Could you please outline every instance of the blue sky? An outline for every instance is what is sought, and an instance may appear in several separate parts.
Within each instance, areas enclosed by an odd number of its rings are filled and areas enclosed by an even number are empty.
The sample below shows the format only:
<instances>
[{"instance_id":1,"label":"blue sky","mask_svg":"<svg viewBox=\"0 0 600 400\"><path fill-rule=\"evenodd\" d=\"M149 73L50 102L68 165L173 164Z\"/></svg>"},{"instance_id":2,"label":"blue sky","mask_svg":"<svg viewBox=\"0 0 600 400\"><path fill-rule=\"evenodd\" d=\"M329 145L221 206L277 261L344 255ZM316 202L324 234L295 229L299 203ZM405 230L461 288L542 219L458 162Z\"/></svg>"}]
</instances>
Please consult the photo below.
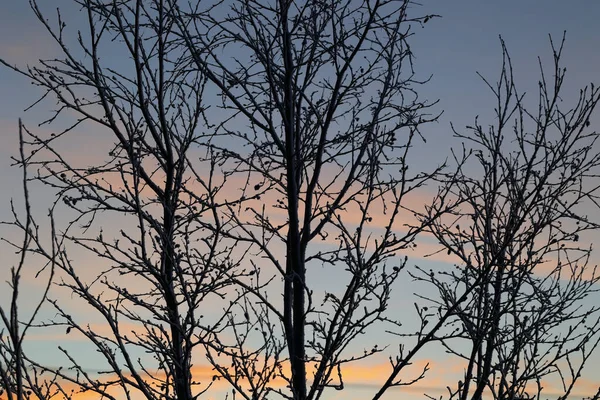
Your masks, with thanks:
<instances>
[{"instance_id":1,"label":"blue sky","mask_svg":"<svg viewBox=\"0 0 600 400\"><path fill-rule=\"evenodd\" d=\"M428 140L423 157L415 157L417 168L432 168L446 157L450 147L460 145L452 137L449 124L451 120L458 129L472 122L475 116L490 117L494 99L475 72L479 72L494 81L499 74L501 57L499 34L503 37L511 54L517 83L522 91L527 91L534 101L539 69L537 56L550 61L549 33L559 42L564 30L567 34L563 63L567 68L566 95L576 95L579 88L591 82L600 83L600 2L593 0L569 1L543 0L506 0L502 1L468 0L424 0L417 12L438 14L442 16L427 23L424 28L415 27L412 44L416 59L415 68L422 78L433 75L431 82L420 90L421 97L433 100L440 98L438 109L445 111L438 123L432 124L422 132ZM20 172L10 166L10 156L17 156L17 119L21 118L32 126L48 116L49 102L28 112L24 112L25 108L38 98L39 92L19 75L0 67L0 188L0 220L9 218L7 206L10 198L20 199ZM32 14L26 0L5 0L0 3L0 58L18 64L35 63L38 58L51 57L56 49ZM40 0L40 5L51 12L58 6L62 7L65 20L70 21L79 18L70 0ZM69 143L68 151L84 154L90 152L96 140L91 132L83 133ZM38 212L43 215L51 200L43 189L34 197ZM356 387L354 393L357 399L373 391L370 387L362 388ZM32 345L41 353L48 344L41 339ZM8 269L2 264L0 277L3 281ZM600 385L597 375L590 374L587 378ZM411 390L410 397L420 398L419 393ZM598 370L600 363L596 362L590 370ZM425 352L426 357L436 358L434 354ZM431 372L441 377L439 370ZM600 126L597 118L593 123ZM0 229L2 234L8 231Z\"/></svg>"}]
</instances>

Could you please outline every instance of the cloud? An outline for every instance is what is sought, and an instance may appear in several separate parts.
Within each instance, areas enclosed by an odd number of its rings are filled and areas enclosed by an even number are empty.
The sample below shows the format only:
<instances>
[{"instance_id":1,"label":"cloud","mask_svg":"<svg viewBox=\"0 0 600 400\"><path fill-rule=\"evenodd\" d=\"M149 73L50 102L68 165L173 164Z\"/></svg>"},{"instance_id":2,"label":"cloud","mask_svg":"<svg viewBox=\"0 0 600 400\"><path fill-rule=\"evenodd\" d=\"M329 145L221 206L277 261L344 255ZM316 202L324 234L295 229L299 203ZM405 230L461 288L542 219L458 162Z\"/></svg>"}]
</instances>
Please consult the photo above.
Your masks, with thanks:
<instances>
[{"instance_id":1,"label":"cloud","mask_svg":"<svg viewBox=\"0 0 600 400\"><path fill-rule=\"evenodd\" d=\"M420 375L425 367L429 368L425 378L409 386L399 386L390 388L388 394L391 398L398 396L399 391L410 398L425 394L432 395L439 395L447 393L446 386L454 387L461 378L466 362L452 358L445 357L434 360L421 359L415 362L404 370L400 376L405 381L409 381ZM389 362L380 360L360 362L343 365L342 372L345 388L342 392L332 389L327 389L322 398L326 399L355 399L358 392L374 394L382 385L391 373L392 368ZM210 364L193 365L191 370L194 380L200 382L199 391L211 386L203 398L214 399L221 398L226 393L231 391L231 386L223 379L213 379L217 374L215 370ZM600 384L597 380L586 378L580 378L572 395L578 397L590 396L597 392ZM97 399L98 395L91 391L84 392L75 384L65 381L58 381L67 394L72 391L74 400ZM541 384L544 388L544 395L554 397L564 393L559 382L546 380ZM288 383L280 378L276 378L269 387L282 388ZM108 391L117 398L123 397L122 388L115 387ZM141 393L130 387L133 400L144 399ZM101 376L100 381L114 380L117 376ZM283 371L289 371L289 364L285 363ZM159 372L154 379L165 377ZM149 376L143 376L148 381L154 380ZM132 378L131 374L125 373L125 378ZM0 400L6 400L6 395L0 396ZM90 372L93 378L95 372Z\"/></svg>"}]
</instances>

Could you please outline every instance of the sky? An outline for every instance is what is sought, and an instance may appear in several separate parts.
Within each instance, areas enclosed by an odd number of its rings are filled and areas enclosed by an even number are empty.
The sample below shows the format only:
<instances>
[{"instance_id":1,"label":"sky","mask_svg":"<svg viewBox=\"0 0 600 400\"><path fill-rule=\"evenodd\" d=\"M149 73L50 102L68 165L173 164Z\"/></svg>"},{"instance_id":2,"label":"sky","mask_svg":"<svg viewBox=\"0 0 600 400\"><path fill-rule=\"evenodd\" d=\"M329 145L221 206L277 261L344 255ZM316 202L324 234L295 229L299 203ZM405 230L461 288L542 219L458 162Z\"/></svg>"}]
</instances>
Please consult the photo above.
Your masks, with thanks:
<instances>
[{"instance_id":1,"label":"sky","mask_svg":"<svg viewBox=\"0 0 600 400\"><path fill-rule=\"evenodd\" d=\"M420 89L420 97L430 99L440 99L438 109L444 111L438 122L430 125L424 133L428 141L424 156L415 158L416 168L432 168L447 156L449 148L458 145L451 133L450 121L459 129L472 122L475 116L490 116L494 99L476 73L480 73L494 81L500 72L501 51L499 35L504 39L512 58L517 83L522 90L535 94L539 70L537 56L548 62L550 54L549 34L559 41L564 31L567 37L563 61L567 68L567 95L576 95L579 88L591 82L600 83L600 2L593 0L564 1L548 0L541 1L525 0L484 1L478 0L423 0L419 12L425 14L438 14L442 17L433 19L422 28L416 27L411 41L416 59L416 70L424 77L432 75L430 83ZM0 220L10 219L8 204L11 198L16 199L18 209L21 197L20 170L10 166L10 156L17 156L17 119L33 124L48 117L49 102L28 112L24 111L40 94L26 79L0 66L0 188ZM0 3L0 58L20 65L33 64L40 58L52 57L56 49L32 14L26 0L5 0ZM426 387L416 386L405 393L406 398L423 398L422 392L440 396L439 388L460 366L448 369L445 358L427 351L419 362L430 361L432 366L430 379L425 381ZM381 374L379 360L365 370L352 371L355 380L350 397L334 394L327 398L363 398L374 390L372 382ZM93 157L97 142L94 132L83 132L67 143L66 151L85 157ZM61 7L65 20L77 19L77 13L70 0L39 0L46 8ZM31 349L49 360L53 357L48 349L57 338L49 335L36 338L31 344ZM42 215L52 202L46 191L35 189L34 200L36 210ZM583 394L600 385L600 377L588 374L579 394ZM6 262L0 266L0 280L9 275ZM427 269L440 260L425 260L416 258ZM84 355L87 350L82 342L73 346ZM0 260L6 260L7 249L1 247ZM594 361L589 370L599 370L600 362ZM2 226L0 233L9 236L11 231ZM366 339L374 343L379 337L374 336ZM30 282L34 291L36 282ZM0 296L3 306L6 299Z\"/></svg>"}]
</instances>

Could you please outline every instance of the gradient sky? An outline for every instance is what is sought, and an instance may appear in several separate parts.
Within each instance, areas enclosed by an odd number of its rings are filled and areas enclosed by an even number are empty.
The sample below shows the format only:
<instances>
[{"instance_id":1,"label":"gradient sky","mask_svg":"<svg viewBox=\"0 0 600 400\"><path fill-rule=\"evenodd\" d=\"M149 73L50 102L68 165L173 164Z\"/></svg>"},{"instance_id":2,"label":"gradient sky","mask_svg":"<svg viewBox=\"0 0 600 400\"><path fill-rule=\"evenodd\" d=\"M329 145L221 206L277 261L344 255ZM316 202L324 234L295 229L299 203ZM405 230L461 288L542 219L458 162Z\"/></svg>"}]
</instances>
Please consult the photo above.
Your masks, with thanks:
<instances>
[{"instance_id":1,"label":"gradient sky","mask_svg":"<svg viewBox=\"0 0 600 400\"><path fill-rule=\"evenodd\" d=\"M538 76L538 55L547 61L551 55L548 34L560 41L563 31L568 32L563 63L567 67L566 94L576 95L580 87L592 82L600 83L600 1L594 0L495 0L424 0L419 14L434 13L443 16L427 23L423 29L416 27L412 41L413 51L416 56L416 69L422 78L433 74L431 82L421 89L420 96L432 100L440 98L439 109L445 111L438 122L425 128L427 156L414 158L421 161L415 168L432 168L446 157L450 147L458 145L452 137L449 125L451 120L459 129L470 123L476 115L486 118L493 109L493 97L475 72L479 72L494 82L499 73L501 57L499 35L505 40L513 61L517 85L532 94L534 100ZM10 166L10 156L17 156L17 119L21 117L31 126L47 117L49 102L28 112L23 111L40 93L19 75L0 67L0 188L0 220L9 220L8 205L11 198L21 199L20 172ZM35 63L37 59L51 57L56 49L30 11L26 0L1 0L0 5L0 58L21 65ZM439 396L438 390L452 373L460 372L444 364L444 359L426 351L421 359L430 358L433 367L430 378L426 379L423 386L413 388L406 392L406 398L423 398L423 392ZM350 392L334 393L326 399L354 399L363 398L374 390L370 383L384 374L376 360L367 369L352 371L355 384ZM94 138L91 132L81 132L80 136L69 142L68 151L88 155L93 147ZM48 11L57 6L63 8L63 17L68 21L77 15L69 0L38 0ZM31 342L31 349L49 358L48 345L54 338L50 335ZM42 217L51 200L42 189L34 198L37 212ZM598 374L589 373L579 394L600 385ZM440 261L416 259L412 262L427 267ZM9 269L4 262L0 267L0 280L4 281ZM6 261L6 247L0 247L0 260ZM587 371L599 371L600 362L595 362ZM5 228L0 228L0 235L9 234ZM394 398L399 393L391 391L388 398ZM5 304L5 299L0 288L0 301ZM85 351L82 345L75 348ZM377 341L375 336L369 340Z\"/></svg>"}]
</instances>

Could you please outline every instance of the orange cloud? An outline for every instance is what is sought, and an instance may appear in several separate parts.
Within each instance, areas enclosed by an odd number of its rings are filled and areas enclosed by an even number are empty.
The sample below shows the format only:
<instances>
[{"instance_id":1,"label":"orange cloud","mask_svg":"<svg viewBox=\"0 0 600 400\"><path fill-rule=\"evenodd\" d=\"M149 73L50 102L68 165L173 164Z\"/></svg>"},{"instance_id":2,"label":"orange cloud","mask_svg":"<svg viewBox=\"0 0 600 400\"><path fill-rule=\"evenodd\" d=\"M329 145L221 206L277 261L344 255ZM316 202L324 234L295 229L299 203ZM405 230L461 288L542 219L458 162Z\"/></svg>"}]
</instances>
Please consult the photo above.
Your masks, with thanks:
<instances>
[{"instance_id":1,"label":"orange cloud","mask_svg":"<svg viewBox=\"0 0 600 400\"><path fill-rule=\"evenodd\" d=\"M423 379L409 386L392 387L389 391L390 395L395 392L404 392L408 394L446 394L446 386L455 387L457 383L462 377L465 362L452 358L444 358L435 360L417 360L398 376L405 381L409 381L419 376L426 366L430 369ZM349 398L355 389L360 388L368 389L370 393L377 391L388 377L392 370L391 364L385 361L371 362L367 361L343 365L342 370L345 390L341 392L330 390L331 395L327 395L323 398ZM199 365L192 367L193 380L201 382L200 390L210 384L211 386L205 398L214 399L231 390L230 385L223 379L212 380L217 373L211 365ZM574 395L581 396L589 396L595 394L600 386L600 381L584 378L580 378L576 386ZM73 400L97 399L99 395L91 391L82 392L80 387L68 381L58 382L66 393L73 393ZM545 380L543 384L545 395L558 395L562 393L560 382ZM276 388L283 388L287 383L279 377L272 381L270 386ZM117 398L122 398L121 387L114 387L108 391ZM144 398L141 393L132 390L132 399L136 400ZM149 376L143 377L148 381L165 377L161 373L153 378ZM284 370L289 372L289 364L285 363ZM6 400L5 396L0 396L0 400ZM114 378L107 376L106 380ZM127 379L132 375L126 374Z\"/></svg>"}]
</instances>

